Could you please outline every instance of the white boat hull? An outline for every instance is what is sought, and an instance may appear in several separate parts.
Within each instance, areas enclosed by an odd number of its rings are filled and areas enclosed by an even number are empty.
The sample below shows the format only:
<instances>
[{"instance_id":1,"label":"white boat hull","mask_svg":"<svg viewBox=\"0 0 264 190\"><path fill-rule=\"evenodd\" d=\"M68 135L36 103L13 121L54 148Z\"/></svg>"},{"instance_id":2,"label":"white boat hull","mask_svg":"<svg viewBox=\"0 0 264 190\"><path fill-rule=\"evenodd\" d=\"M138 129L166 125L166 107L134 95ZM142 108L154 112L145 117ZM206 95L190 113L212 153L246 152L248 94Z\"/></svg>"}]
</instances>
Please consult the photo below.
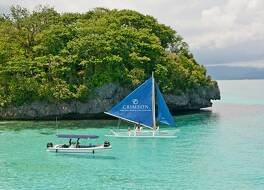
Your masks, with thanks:
<instances>
[{"instance_id":1,"label":"white boat hull","mask_svg":"<svg viewBox=\"0 0 264 190\"><path fill-rule=\"evenodd\" d=\"M62 153L95 153L96 151L100 151L110 149L113 147L111 145L107 147L106 148L103 144L101 145L97 145L93 147L82 148L78 148L74 147L65 148L61 147L64 145L60 144L59 145L55 145L52 147L48 147L47 151L51 152Z\"/></svg>"},{"instance_id":2,"label":"white boat hull","mask_svg":"<svg viewBox=\"0 0 264 190\"><path fill-rule=\"evenodd\" d=\"M138 131L134 130L128 131L117 131L111 130L111 134L106 135L104 135L109 137L124 138L175 138L178 137L174 134L180 130L164 130L154 131L146 130Z\"/></svg>"}]
</instances>

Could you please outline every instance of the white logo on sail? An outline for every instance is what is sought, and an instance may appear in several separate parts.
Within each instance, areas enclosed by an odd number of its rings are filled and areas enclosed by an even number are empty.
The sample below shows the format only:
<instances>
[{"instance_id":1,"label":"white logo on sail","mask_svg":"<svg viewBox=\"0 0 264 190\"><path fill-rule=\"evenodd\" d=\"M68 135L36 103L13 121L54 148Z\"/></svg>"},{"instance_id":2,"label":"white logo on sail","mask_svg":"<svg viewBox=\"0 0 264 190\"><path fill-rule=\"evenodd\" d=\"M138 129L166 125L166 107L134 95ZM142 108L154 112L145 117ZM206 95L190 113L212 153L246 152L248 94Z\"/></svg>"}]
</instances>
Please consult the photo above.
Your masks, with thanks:
<instances>
[{"instance_id":1,"label":"white logo on sail","mask_svg":"<svg viewBox=\"0 0 264 190\"><path fill-rule=\"evenodd\" d=\"M138 99L132 99L131 102L131 104L123 105L122 109L119 111L151 111L150 108L150 106L149 105L141 104L140 103Z\"/></svg>"},{"instance_id":2,"label":"white logo on sail","mask_svg":"<svg viewBox=\"0 0 264 190\"><path fill-rule=\"evenodd\" d=\"M139 103L138 99L132 99L132 103L135 105L137 105Z\"/></svg>"}]
</instances>

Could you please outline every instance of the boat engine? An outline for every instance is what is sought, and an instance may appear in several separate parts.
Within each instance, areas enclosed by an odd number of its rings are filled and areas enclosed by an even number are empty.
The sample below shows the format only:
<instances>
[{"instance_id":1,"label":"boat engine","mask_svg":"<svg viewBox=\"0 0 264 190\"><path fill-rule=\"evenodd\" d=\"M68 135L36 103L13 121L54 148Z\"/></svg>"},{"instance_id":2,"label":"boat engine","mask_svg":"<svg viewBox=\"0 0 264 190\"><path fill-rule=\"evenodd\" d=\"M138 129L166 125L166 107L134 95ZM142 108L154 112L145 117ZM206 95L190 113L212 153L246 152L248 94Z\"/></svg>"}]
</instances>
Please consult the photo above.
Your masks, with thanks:
<instances>
[{"instance_id":1,"label":"boat engine","mask_svg":"<svg viewBox=\"0 0 264 190\"><path fill-rule=\"evenodd\" d=\"M53 143L49 142L48 144L47 142L47 148L52 147L53 147Z\"/></svg>"},{"instance_id":2,"label":"boat engine","mask_svg":"<svg viewBox=\"0 0 264 190\"><path fill-rule=\"evenodd\" d=\"M110 142L109 141L105 141L104 143L104 147L109 147L110 146Z\"/></svg>"}]
</instances>

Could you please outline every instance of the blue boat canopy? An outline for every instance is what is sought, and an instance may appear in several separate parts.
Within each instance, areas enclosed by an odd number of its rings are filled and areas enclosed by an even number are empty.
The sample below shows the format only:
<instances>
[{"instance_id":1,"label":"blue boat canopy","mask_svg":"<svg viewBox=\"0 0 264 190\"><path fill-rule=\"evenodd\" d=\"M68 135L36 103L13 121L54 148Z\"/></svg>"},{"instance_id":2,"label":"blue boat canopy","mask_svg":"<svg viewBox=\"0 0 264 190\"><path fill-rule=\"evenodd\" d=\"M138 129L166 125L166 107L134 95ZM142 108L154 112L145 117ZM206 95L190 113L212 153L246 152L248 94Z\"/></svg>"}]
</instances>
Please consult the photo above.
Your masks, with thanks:
<instances>
[{"instance_id":1,"label":"blue boat canopy","mask_svg":"<svg viewBox=\"0 0 264 190\"><path fill-rule=\"evenodd\" d=\"M58 134L57 137L60 138L72 138L87 139L94 139L99 138L99 136L93 135L84 135L70 134Z\"/></svg>"}]
</instances>

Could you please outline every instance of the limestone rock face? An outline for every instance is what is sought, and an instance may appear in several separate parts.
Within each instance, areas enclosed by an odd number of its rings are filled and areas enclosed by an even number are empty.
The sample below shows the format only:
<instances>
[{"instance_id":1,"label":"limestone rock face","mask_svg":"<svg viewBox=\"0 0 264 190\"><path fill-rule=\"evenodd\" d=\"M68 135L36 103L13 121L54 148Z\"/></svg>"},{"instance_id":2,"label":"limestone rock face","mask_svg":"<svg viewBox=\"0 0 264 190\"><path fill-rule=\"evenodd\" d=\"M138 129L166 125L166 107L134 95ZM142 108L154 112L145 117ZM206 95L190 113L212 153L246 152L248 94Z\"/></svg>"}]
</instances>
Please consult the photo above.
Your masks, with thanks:
<instances>
[{"instance_id":1,"label":"limestone rock face","mask_svg":"<svg viewBox=\"0 0 264 190\"><path fill-rule=\"evenodd\" d=\"M201 87L197 89L192 89L181 95L176 96L174 95L164 95L167 104L170 109L171 112L174 113L180 110L198 110L202 108L211 107L212 105L211 99L212 100L219 100L220 98L220 92L218 86L217 86L209 88L207 87Z\"/></svg>"},{"instance_id":2,"label":"limestone rock face","mask_svg":"<svg viewBox=\"0 0 264 190\"><path fill-rule=\"evenodd\" d=\"M110 83L98 88L96 88L93 94L87 98L87 100L83 102L75 100L67 102L50 103L45 101L35 101L29 104L25 104L21 106L9 106L4 108L0 108L0 119L16 120L53 119L56 117L63 119L82 119L101 118L106 116L102 112L109 110L113 105L117 103L128 94L130 91L118 85ZM182 110L197 110L201 108L209 107L213 106L211 100L215 100L220 99L220 92L217 86L209 88L207 87L202 87L198 89L193 89L189 91L184 94L179 95L175 95L165 94L164 97L172 113L178 112Z\"/></svg>"}]
</instances>

